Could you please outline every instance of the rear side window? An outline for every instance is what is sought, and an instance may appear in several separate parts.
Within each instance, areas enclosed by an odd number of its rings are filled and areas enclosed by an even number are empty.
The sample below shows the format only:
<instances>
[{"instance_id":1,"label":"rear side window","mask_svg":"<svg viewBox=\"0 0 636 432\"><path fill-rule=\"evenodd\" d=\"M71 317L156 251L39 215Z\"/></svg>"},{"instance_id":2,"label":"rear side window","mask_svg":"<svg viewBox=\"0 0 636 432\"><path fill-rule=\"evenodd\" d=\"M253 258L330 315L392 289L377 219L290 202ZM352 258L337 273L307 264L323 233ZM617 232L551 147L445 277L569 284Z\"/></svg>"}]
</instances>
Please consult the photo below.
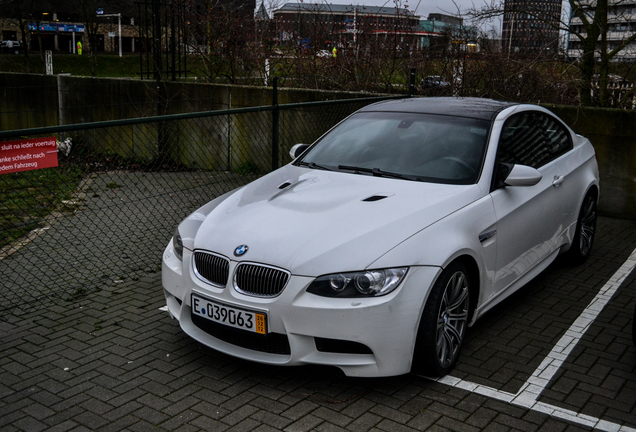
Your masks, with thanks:
<instances>
[{"instance_id":1,"label":"rear side window","mask_svg":"<svg viewBox=\"0 0 636 432\"><path fill-rule=\"evenodd\" d=\"M560 123L547 114L536 112L527 112L512 117L508 119L502 130L498 148L498 159L500 163L519 164L539 168L569 151L573 147L570 135L567 129Z\"/></svg>"}]
</instances>

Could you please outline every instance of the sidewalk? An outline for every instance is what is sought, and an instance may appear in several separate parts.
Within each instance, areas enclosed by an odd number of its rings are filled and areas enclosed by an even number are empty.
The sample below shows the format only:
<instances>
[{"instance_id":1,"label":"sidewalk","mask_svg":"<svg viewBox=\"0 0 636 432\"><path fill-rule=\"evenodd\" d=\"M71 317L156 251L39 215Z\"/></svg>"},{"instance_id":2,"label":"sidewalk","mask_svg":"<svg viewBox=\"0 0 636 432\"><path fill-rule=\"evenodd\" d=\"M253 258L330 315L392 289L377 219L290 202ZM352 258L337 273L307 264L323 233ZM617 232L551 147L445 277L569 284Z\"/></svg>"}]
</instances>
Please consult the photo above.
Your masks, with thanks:
<instances>
[{"instance_id":1,"label":"sidewalk","mask_svg":"<svg viewBox=\"0 0 636 432\"><path fill-rule=\"evenodd\" d=\"M374 379L346 378L336 369L312 367L272 367L240 360L213 351L189 339L167 313L159 310L164 304L159 272L109 287L73 302L0 321L0 431L121 431L198 431L414 431L418 430L489 431L562 431L591 430L583 422L564 420L553 413L531 410L482 394L411 375ZM467 342L453 377L502 392L517 393L572 323L636 247L636 222L600 217L598 234L591 259L581 267L570 267L559 260L525 288L500 305L469 329ZM631 272L538 398L547 406L571 410L597 420L600 428L636 430L636 350L631 341L631 322L636 298L636 272Z\"/></svg>"}]
</instances>

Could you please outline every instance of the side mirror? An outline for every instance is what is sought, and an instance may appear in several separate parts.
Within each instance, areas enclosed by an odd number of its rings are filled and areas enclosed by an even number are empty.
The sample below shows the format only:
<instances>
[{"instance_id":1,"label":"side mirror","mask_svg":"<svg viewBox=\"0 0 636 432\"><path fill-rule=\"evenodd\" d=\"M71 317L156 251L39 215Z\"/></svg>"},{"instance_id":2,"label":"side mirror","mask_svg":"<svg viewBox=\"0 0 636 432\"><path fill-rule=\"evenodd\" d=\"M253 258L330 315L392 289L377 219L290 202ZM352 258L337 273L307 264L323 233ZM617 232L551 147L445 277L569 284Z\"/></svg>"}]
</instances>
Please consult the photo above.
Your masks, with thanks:
<instances>
[{"instance_id":1,"label":"side mirror","mask_svg":"<svg viewBox=\"0 0 636 432\"><path fill-rule=\"evenodd\" d=\"M539 183L542 178L542 174L536 169L528 166L515 164L516 165L502 164L500 166L500 171L501 179L506 186L533 186Z\"/></svg>"},{"instance_id":2,"label":"side mirror","mask_svg":"<svg viewBox=\"0 0 636 432\"><path fill-rule=\"evenodd\" d=\"M295 159L307 149L310 145L308 144L296 144L290 149L289 154L293 160L294 159Z\"/></svg>"}]
</instances>

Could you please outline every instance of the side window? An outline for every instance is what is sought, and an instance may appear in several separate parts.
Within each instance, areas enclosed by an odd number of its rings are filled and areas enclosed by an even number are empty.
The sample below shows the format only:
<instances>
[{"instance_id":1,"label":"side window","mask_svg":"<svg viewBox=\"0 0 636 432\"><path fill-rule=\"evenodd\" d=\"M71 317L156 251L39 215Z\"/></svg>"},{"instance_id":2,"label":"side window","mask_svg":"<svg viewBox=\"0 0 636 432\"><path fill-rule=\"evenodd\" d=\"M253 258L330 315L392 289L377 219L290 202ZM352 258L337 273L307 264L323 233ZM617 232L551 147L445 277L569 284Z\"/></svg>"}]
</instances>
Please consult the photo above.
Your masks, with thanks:
<instances>
[{"instance_id":1,"label":"side window","mask_svg":"<svg viewBox=\"0 0 636 432\"><path fill-rule=\"evenodd\" d=\"M572 143L568 131L559 123L547 115L536 112L528 112L509 118L502 130L498 148L498 157L500 163L520 164L538 168L560 156L572 148Z\"/></svg>"},{"instance_id":2,"label":"side window","mask_svg":"<svg viewBox=\"0 0 636 432\"><path fill-rule=\"evenodd\" d=\"M557 158L573 148L570 133L563 125L556 120L546 115L538 114L537 117L546 136L547 144L547 149L550 155L550 161Z\"/></svg>"},{"instance_id":3,"label":"side window","mask_svg":"<svg viewBox=\"0 0 636 432\"><path fill-rule=\"evenodd\" d=\"M542 158L542 154L545 149L545 140L543 134L534 121L534 114L529 112L520 114L509 119L504 126L501 134L498 151L499 162L503 163L518 164L531 166L537 168L539 162Z\"/></svg>"}]
</instances>

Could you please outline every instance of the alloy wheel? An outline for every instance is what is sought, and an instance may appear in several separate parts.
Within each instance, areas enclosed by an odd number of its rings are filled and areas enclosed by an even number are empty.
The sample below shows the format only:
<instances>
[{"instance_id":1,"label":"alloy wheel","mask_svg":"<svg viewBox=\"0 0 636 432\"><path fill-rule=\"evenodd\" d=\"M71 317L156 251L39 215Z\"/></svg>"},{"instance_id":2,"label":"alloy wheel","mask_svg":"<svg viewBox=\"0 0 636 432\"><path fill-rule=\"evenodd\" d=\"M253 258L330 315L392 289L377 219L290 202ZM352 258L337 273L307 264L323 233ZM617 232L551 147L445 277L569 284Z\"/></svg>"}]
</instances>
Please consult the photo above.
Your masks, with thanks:
<instances>
[{"instance_id":1,"label":"alloy wheel","mask_svg":"<svg viewBox=\"0 0 636 432\"><path fill-rule=\"evenodd\" d=\"M458 271L451 276L446 286L440 307L437 323L436 351L440 366L447 367L453 363L458 355L461 347L467 323L469 304L468 278L462 271Z\"/></svg>"},{"instance_id":2,"label":"alloy wheel","mask_svg":"<svg viewBox=\"0 0 636 432\"><path fill-rule=\"evenodd\" d=\"M596 202L593 196L588 196L585 201L582 211L582 215L580 225L579 245L581 254L585 256L588 255L591 249L596 227Z\"/></svg>"}]
</instances>

